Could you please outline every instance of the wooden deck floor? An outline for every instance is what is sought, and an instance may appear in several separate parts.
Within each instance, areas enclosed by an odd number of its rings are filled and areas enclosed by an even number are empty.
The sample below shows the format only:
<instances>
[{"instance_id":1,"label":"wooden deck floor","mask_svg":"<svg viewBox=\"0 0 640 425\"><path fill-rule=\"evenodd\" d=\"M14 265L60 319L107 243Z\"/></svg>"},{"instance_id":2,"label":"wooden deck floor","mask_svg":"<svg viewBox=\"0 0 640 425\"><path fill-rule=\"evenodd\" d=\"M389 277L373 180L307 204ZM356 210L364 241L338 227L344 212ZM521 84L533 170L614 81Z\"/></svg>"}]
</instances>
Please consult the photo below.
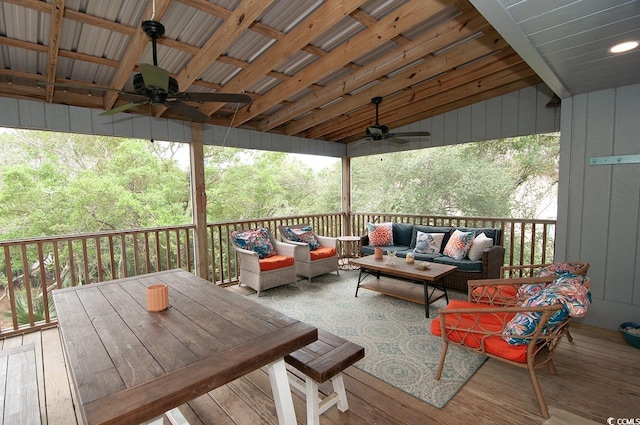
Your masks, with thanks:
<instances>
[{"instance_id":1,"label":"wooden deck floor","mask_svg":"<svg viewBox=\"0 0 640 425\"><path fill-rule=\"evenodd\" d=\"M540 415L527 371L515 368L495 360L488 360L471 379L443 409L434 408L353 367L347 370L345 380L350 409L344 414L333 407L321 417L321 424L482 424L605 424L608 418L640 418L640 350L628 346L618 332L576 324L572 327L573 343L563 341L555 359L558 375L550 375L546 368L540 372L541 385L553 416L546 422ZM182 413L194 424L276 424L277 420L266 370L258 370L191 402L189 407L182 407ZM0 350L31 343L36 345L42 424L78 424L57 327L22 336L15 336L0 341ZM299 423L305 424L304 400L294 392L294 401Z\"/></svg>"}]
</instances>

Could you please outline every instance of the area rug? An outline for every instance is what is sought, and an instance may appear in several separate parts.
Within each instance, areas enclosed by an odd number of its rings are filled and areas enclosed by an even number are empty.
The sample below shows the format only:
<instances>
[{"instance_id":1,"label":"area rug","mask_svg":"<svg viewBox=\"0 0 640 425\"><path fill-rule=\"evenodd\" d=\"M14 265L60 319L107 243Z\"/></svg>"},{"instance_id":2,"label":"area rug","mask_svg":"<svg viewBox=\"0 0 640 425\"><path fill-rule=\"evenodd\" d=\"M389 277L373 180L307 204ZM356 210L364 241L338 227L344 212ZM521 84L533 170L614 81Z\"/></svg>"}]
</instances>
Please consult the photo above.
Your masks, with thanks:
<instances>
[{"instance_id":1,"label":"area rug","mask_svg":"<svg viewBox=\"0 0 640 425\"><path fill-rule=\"evenodd\" d=\"M442 347L442 340L430 334L430 319L425 318L423 305L387 296L361 288L356 299L355 294L358 271L341 271L339 276L333 273L314 278L310 284L306 278L297 283L263 291L259 298L255 294L249 295L253 300L273 308L289 316L340 336L365 347L365 357L356 363L356 367L438 408L444 407L447 403L485 361L486 357L455 347L449 347L441 381L434 380ZM437 309L445 306L444 298L430 305L430 317L437 315ZM449 294L453 297L462 298L463 294Z\"/></svg>"}]
</instances>

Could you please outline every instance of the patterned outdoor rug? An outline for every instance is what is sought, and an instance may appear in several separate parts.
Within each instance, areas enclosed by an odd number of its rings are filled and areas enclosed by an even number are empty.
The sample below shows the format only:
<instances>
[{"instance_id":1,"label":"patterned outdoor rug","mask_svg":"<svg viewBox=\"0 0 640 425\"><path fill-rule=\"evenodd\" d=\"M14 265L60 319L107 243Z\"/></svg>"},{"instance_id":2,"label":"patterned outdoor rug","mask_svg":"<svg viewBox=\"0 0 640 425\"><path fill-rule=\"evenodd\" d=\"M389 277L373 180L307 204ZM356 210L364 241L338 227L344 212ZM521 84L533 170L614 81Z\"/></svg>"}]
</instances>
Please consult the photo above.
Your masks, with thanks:
<instances>
[{"instance_id":1,"label":"patterned outdoor rug","mask_svg":"<svg viewBox=\"0 0 640 425\"><path fill-rule=\"evenodd\" d=\"M340 277L333 273L317 277L310 284L306 278L294 284L263 291L259 297L252 293L249 297L299 320L333 333L365 347L365 357L354 366L440 409L447 403L485 361L485 357L454 347L449 347L441 381L434 379L442 347L441 338L432 336L429 330L430 319L425 318L423 305L379 294L362 288L355 298L355 293L358 271L340 271ZM437 309L446 306L443 298L430 305L430 316L435 318ZM455 298L463 298L462 294L449 294Z\"/></svg>"}]
</instances>

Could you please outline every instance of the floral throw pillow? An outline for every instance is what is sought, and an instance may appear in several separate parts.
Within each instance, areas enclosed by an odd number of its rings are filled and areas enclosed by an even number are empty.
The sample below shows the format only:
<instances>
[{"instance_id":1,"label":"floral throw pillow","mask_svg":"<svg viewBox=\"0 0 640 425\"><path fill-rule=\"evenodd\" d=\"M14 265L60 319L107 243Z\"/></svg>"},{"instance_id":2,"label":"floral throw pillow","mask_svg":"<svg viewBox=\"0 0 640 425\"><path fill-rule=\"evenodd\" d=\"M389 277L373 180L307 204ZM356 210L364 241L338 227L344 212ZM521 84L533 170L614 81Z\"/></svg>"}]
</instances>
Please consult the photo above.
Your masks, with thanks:
<instances>
[{"instance_id":1,"label":"floral throw pillow","mask_svg":"<svg viewBox=\"0 0 640 425\"><path fill-rule=\"evenodd\" d=\"M307 226L300 228L293 228L285 227L285 233L288 239L292 241L299 242L307 243L311 251L318 249L320 245L313 232L311 226Z\"/></svg>"},{"instance_id":2,"label":"floral throw pillow","mask_svg":"<svg viewBox=\"0 0 640 425\"><path fill-rule=\"evenodd\" d=\"M455 259L460 260L464 259L466 257L473 242L474 236L474 232L463 232L457 229L456 229L450 238L444 250L444 255L448 256Z\"/></svg>"},{"instance_id":3,"label":"floral throw pillow","mask_svg":"<svg viewBox=\"0 0 640 425\"><path fill-rule=\"evenodd\" d=\"M258 229L243 231L234 231L231 235L235 242L240 248L253 251L257 253L260 259L272 256L276 254L272 244L271 243L269 237L269 230L265 228L258 228Z\"/></svg>"},{"instance_id":4,"label":"floral throw pillow","mask_svg":"<svg viewBox=\"0 0 640 425\"><path fill-rule=\"evenodd\" d=\"M441 248L442 243L445 235L444 233L426 233L417 231L416 238L416 244L414 250L415 253L429 254L432 253L439 253Z\"/></svg>"},{"instance_id":5,"label":"floral throw pillow","mask_svg":"<svg viewBox=\"0 0 640 425\"><path fill-rule=\"evenodd\" d=\"M379 224L367 223L369 241L371 245L380 247L387 246L393 246L393 242L392 223L383 223Z\"/></svg>"}]
</instances>

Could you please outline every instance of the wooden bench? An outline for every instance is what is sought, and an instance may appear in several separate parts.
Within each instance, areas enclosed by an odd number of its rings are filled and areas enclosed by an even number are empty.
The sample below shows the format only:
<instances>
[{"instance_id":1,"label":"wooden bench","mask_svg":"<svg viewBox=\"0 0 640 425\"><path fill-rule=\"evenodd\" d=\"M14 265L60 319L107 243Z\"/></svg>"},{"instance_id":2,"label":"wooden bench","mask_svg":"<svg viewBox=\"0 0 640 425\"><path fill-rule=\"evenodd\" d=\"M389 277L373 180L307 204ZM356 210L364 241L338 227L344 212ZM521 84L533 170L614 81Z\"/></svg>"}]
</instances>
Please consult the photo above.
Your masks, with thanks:
<instances>
[{"instance_id":1,"label":"wooden bench","mask_svg":"<svg viewBox=\"0 0 640 425\"><path fill-rule=\"evenodd\" d=\"M285 357L291 385L306 395L307 415L307 424L319 425L319 416L335 404L339 410L345 412L348 408L348 404L342 375L342 371L364 357L364 348L358 345L323 330L318 330L318 340L296 351ZM322 399L318 389L318 385L328 380L332 382L333 392Z\"/></svg>"},{"instance_id":2,"label":"wooden bench","mask_svg":"<svg viewBox=\"0 0 640 425\"><path fill-rule=\"evenodd\" d=\"M2 414L0 423L7 424L41 424L37 378L34 344L29 344L22 346L0 351L0 384L3 388L0 392L0 413Z\"/></svg>"}]
</instances>

